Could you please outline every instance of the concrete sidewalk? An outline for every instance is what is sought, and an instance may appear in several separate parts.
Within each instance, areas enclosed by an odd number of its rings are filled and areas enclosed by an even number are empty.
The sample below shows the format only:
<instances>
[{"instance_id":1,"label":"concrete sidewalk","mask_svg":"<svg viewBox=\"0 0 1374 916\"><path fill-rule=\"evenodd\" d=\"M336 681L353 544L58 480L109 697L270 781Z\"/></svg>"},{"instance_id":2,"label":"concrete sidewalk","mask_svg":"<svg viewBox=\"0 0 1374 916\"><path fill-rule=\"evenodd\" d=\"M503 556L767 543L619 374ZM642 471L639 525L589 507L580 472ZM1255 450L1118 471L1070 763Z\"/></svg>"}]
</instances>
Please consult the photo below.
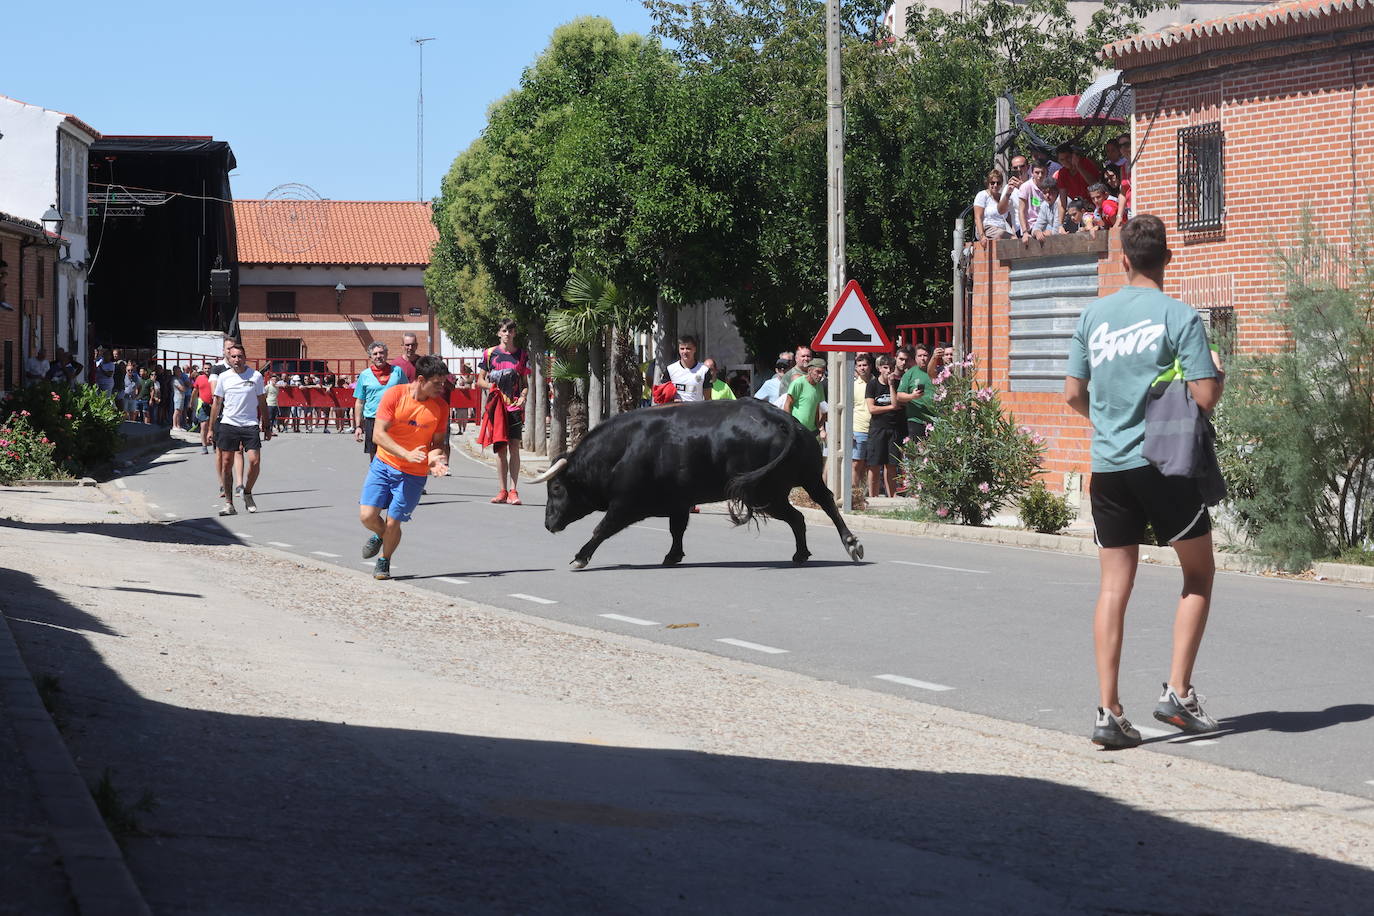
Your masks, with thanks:
<instances>
[{"instance_id":1,"label":"concrete sidewalk","mask_svg":"<svg viewBox=\"0 0 1374 916\"><path fill-rule=\"evenodd\" d=\"M866 911L1066 913L1118 908L1159 912L1353 912L1374 895L1374 815L1367 802L1172 755L1096 752L1086 740L718 657L462 602L396 581L378 583L365 573L148 522L133 491L102 488L0 490L0 607L33 674L60 681L65 733L79 772L88 783L108 769L128 803L147 790L159 802L122 841L130 871L154 912L671 912ZM12 727L25 712L6 705L5 716L22 751L33 734ZM29 821L51 809L30 794Z\"/></svg>"}]
</instances>

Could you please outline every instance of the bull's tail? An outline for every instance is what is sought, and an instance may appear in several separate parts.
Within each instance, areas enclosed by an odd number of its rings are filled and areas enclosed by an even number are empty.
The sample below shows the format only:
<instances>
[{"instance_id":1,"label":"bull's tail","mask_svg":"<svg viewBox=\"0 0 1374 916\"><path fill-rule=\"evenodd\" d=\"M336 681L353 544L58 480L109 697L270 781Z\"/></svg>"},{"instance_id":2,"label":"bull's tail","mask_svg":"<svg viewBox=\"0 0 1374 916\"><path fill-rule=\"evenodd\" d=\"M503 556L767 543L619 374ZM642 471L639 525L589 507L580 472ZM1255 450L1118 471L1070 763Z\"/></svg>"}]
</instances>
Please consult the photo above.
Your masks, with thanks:
<instances>
[{"instance_id":1,"label":"bull's tail","mask_svg":"<svg viewBox=\"0 0 1374 916\"><path fill-rule=\"evenodd\" d=\"M736 475L727 482L725 490L729 517L734 525L738 526L747 524L755 520L760 495L757 491L758 485L768 477L787 457L790 449L790 441L773 459L760 468Z\"/></svg>"}]
</instances>

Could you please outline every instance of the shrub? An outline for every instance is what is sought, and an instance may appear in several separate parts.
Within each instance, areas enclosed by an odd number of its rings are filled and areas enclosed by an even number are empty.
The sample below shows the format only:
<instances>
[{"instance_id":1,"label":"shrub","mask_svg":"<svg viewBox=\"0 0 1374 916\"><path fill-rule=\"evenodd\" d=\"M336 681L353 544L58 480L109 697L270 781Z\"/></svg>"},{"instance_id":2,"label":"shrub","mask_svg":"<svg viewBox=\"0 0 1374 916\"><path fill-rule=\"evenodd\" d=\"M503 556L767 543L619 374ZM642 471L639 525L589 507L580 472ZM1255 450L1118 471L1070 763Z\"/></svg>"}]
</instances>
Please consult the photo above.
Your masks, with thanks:
<instances>
[{"instance_id":1,"label":"shrub","mask_svg":"<svg viewBox=\"0 0 1374 916\"><path fill-rule=\"evenodd\" d=\"M29 412L22 410L7 419L0 427L0 485L9 485L18 480L29 479L55 479L68 476L60 468L55 457L56 445L31 425Z\"/></svg>"},{"instance_id":2,"label":"shrub","mask_svg":"<svg viewBox=\"0 0 1374 916\"><path fill-rule=\"evenodd\" d=\"M1066 528L1075 518L1075 512L1066 496L1051 494L1042 480L1035 480L1020 499L1018 516L1025 527L1041 533L1056 534Z\"/></svg>"},{"instance_id":3,"label":"shrub","mask_svg":"<svg viewBox=\"0 0 1374 916\"><path fill-rule=\"evenodd\" d=\"M1282 329L1285 342L1276 350L1234 358L1229 368L1226 394L1216 418L1219 433L1218 456L1231 492L1231 505L1253 547L1282 567L1295 570L1363 544L1370 534L1374 502L1374 245L1369 241L1374 222L1368 209L1360 215L1351 245L1326 242L1305 215L1297 247L1277 253L1275 263L1282 291L1271 318Z\"/></svg>"},{"instance_id":4,"label":"shrub","mask_svg":"<svg viewBox=\"0 0 1374 916\"><path fill-rule=\"evenodd\" d=\"M927 438L903 445L902 471L918 499L943 519L954 517L969 525L981 525L1002 507L1015 500L1039 472L1044 447L1042 438L1025 427L1018 427L1012 414L1003 412L998 394L992 387L979 387L971 358L957 374L944 369L937 375L935 395L941 417L927 428Z\"/></svg>"},{"instance_id":5,"label":"shrub","mask_svg":"<svg viewBox=\"0 0 1374 916\"><path fill-rule=\"evenodd\" d=\"M55 461L74 475L113 459L121 444L119 429L121 417L112 399L96 386L70 387L64 383L53 385L43 381L15 391L0 405L0 421L26 410L31 427L55 443Z\"/></svg>"}]
</instances>

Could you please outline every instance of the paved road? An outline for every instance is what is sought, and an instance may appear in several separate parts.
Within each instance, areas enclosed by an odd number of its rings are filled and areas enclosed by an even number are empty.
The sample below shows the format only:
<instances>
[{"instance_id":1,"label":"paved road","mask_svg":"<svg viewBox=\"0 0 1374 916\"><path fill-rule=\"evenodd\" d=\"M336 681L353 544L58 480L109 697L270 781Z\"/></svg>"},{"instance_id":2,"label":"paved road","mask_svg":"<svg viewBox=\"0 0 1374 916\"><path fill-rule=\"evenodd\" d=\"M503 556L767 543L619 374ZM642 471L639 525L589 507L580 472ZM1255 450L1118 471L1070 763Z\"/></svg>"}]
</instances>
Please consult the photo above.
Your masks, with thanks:
<instances>
[{"instance_id":1,"label":"paved road","mask_svg":"<svg viewBox=\"0 0 1374 916\"><path fill-rule=\"evenodd\" d=\"M584 572L566 566L600 515L582 521L556 537L543 530L542 486L522 488L525 507L493 506L494 473L476 461L455 455L452 477L432 481L392 565L395 576L452 596L779 667L827 679L1086 737L1096 696L1089 627L1096 580L1095 560L1049 552L862 532L866 561L851 564L829 525L810 525L811 564L794 568L790 532L780 524L738 530L711 507L690 522L684 564L668 569L658 565L670 542L665 520L649 520L604 543ZM1147 752L1186 755L1326 789L1374 798L1374 590L1220 573L1212 620L1195 681L1227 731L1205 739L1180 737L1148 716L1167 670L1172 612L1179 580L1176 568L1142 567L1128 625L1122 684L1128 712L1149 738ZM281 436L266 446L256 514L218 520L211 459L183 446L130 473L120 484L143 494L153 513L174 525L233 534L252 542L360 568L364 533L356 521L356 499L366 465L351 437L316 433Z\"/></svg>"}]
</instances>

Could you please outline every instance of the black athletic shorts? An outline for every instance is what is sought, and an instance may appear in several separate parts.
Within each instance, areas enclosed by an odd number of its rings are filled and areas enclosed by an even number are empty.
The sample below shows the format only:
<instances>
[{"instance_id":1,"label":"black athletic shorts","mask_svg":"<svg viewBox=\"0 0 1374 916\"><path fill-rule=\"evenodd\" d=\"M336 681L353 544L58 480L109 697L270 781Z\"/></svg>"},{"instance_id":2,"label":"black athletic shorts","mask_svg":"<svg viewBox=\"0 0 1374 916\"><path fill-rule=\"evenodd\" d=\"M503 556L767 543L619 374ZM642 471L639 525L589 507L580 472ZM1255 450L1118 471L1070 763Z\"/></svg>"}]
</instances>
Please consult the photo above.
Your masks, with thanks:
<instances>
[{"instance_id":1,"label":"black athletic shorts","mask_svg":"<svg viewBox=\"0 0 1374 916\"><path fill-rule=\"evenodd\" d=\"M221 422L217 426L215 434L215 445L218 450L225 451L237 451L241 448L247 451L261 451L260 431L258 426L240 427Z\"/></svg>"},{"instance_id":2,"label":"black athletic shorts","mask_svg":"<svg viewBox=\"0 0 1374 916\"><path fill-rule=\"evenodd\" d=\"M375 417L364 417L362 421L363 441L363 448L366 454L370 456L375 456L377 447L373 440L373 436L375 425Z\"/></svg>"},{"instance_id":3,"label":"black athletic shorts","mask_svg":"<svg viewBox=\"0 0 1374 916\"><path fill-rule=\"evenodd\" d=\"M876 467L897 463L900 456L900 443L897 431L889 427L881 427L871 423L868 440L865 444L865 461L868 465Z\"/></svg>"},{"instance_id":4,"label":"black athletic shorts","mask_svg":"<svg viewBox=\"0 0 1374 916\"><path fill-rule=\"evenodd\" d=\"M523 427L524 411L517 412L508 412L506 423L507 442L515 442L518 450L523 434ZM492 444L494 450L505 446L506 442L496 442Z\"/></svg>"},{"instance_id":5,"label":"black athletic shorts","mask_svg":"<svg viewBox=\"0 0 1374 916\"><path fill-rule=\"evenodd\" d=\"M1196 480L1192 478L1163 476L1152 464L1135 469L1113 472L1095 472L1091 475L1090 493L1095 539L1099 547L1112 548L1144 543L1146 523L1152 528L1158 545L1166 546L1174 542L1199 537L1211 531L1210 517Z\"/></svg>"}]
</instances>

